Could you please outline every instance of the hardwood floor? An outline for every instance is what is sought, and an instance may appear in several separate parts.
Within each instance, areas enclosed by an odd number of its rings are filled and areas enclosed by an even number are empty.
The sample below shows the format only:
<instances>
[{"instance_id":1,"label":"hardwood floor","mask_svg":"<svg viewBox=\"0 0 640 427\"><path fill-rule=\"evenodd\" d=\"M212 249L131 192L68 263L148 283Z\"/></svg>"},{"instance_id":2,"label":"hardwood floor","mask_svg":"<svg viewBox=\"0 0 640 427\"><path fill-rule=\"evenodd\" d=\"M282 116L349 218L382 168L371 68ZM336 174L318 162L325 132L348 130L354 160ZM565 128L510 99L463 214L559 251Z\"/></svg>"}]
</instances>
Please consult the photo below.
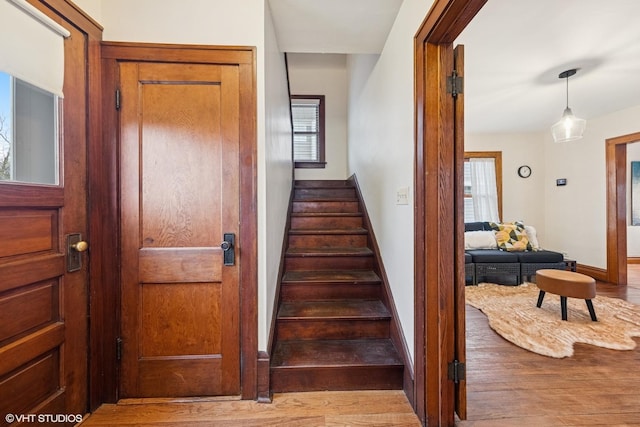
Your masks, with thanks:
<instances>
[{"instance_id":1,"label":"hardwood floor","mask_svg":"<svg viewBox=\"0 0 640 427\"><path fill-rule=\"evenodd\" d=\"M504 340L490 329L485 316L478 310L467 306L467 362L468 420L455 423L459 427L542 426L640 426L640 346L632 351L613 351L582 344L576 345L574 357L565 359L555 359L528 352ZM421 426L402 391L364 391L360 392L320 392L275 394L272 404L262 404L251 401L219 400L174 403L130 400L114 405L103 405L83 423L83 427L108 426L283 426ZM624 288L598 283L598 294L616 297L640 304L640 265L631 265L629 269L629 286Z\"/></svg>"},{"instance_id":2,"label":"hardwood floor","mask_svg":"<svg viewBox=\"0 0 640 427\"><path fill-rule=\"evenodd\" d=\"M583 344L577 344L572 358L556 359L543 356L524 350L506 341L490 329L485 315L475 308L467 306L467 371L468 421L458 421L456 425L463 427L538 426L588 426L592 425L625 426L640 425L640 346L632 351L615 351ZM620 287L597 283L597 294L621 298L640 305L640 264L629 267L629 287Z\"/></svg>"},{"instance_id":3,"label":"hardwood floor","mask_svg":"<svg viewBox=\"0 0 640 427\"><path fill-rule=\"evenodd\" d=\"M83 423L81 427L106 426L153 426L172 427L195 426L255 427L272 426L284 427L311 426L421 426L420 422L412 410L403 392L399 390L373 391L347 392L337 391L275 394L271 404L235 400L185 403L156 403L103 405Z\"/></svg>"}]
</instances>

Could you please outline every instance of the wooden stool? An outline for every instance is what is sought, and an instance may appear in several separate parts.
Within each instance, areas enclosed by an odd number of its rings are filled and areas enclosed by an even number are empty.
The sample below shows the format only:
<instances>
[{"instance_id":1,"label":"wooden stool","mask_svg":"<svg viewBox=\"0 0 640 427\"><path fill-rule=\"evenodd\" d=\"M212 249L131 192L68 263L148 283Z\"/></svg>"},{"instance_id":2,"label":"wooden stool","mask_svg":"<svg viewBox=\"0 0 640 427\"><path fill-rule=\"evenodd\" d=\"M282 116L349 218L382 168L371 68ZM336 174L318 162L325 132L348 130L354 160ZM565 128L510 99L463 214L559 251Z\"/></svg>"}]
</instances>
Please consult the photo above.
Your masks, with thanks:
<instances>
[{"instance_id":1,"label":"wooden stool","mask_svg":"<svg viewBox=\"0 0 640 427\"><path fill-rule=\"evenodd\" d=\"M547 269L541 269L536 272L536 283L540 291L537 304L537 308L541 307L544 297L546 291L560 296L561 300L561 308L562 320L567 320L567 297L585 299L592 321L597 321L596 315L593 307L592 300L596 295L595 284L595 280L587 275L563 270Z\"/></svg>"}]
</instances>

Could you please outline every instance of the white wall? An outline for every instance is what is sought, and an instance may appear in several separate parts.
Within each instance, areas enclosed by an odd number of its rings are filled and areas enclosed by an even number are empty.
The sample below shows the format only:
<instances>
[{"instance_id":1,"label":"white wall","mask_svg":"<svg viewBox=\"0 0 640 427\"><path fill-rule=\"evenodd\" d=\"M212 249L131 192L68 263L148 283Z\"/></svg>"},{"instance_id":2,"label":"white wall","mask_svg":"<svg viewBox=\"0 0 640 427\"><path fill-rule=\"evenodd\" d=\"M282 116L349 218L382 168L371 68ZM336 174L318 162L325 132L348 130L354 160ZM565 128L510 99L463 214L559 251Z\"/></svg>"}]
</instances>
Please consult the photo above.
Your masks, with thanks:
<instances>
[{"instance_id":1,"label":"white wall","mask_svg":"<svg viewBox=\"0 0 640 427\"><path fill-rule=\"evenodd\" d=\"M545 218L545 208L544 189L545 175L544 136L539 133L526 133L522 134L471 134L465 135L465 151L502 151L503 216L502 221L509 222L521 219L525 224L535 226L538 232L538 237L542 246L546 247L544 238ZM518 176L517 169L524 164L531 167L532 173L530 177L525 179Z\"/></svg>"},{"instance_id":2,"label":"white wall","mask_svg":"<svg viewBox=\"0 0 640 427\"><path fill-rule=\"evenodd\" d=\"M292 157L290 108L284 55L279 49L268 4L265 11L265 125L266 131L265 140L263 176L259 176L259 205L267 207L259 211L266 216L258 222L265 225L259 228L259 252L261 259L259 276L265 279L266 289L260 286L259 293L259 348L266 350L278 280L278 275L292 182Z\"/></svg>"},{"instance_id":3,"label":"white wall","mask_svg":"<svg viewBox=\"0 0 640 427\"><path fill-rule=\"evenodd\" d=\"M627 218L628 224L631 224L631 200L632 202L631 193L631 161L640 161L640 142L627 145L627 208ZM640 226L634 226L628 225L627 243L628 257L640 257Z\"/></svg>"},{"instance_id":4,"label":"white wall","mask_svg":"<svg viewBox=\"0 0 640 427\"><path fill-rule=\"evenodd\" d=\"M349 89L349 126L348 131L349 173L355 173L363 193L364 200L371 219L395 301L404 335L412 358L414 357L414 256L413 249L414 233L413 196L407 205L396 205L396 193L399 188L408 187L413 195L414 165L414 127L413 58L414 48L413 39L432 2L421 0L404 0L381 55L356 55L348 57Z\"/></svg>"},{"instance_id":5,"label":"white wall","mask_svg":"<svg viewBox=\"0 0 640 427\"><path fill-rule=\"evenodd\" d=\"M184 0L180 1L136 0L77 0L78 5L85 8L104 28L103 40L110 41L245 46L255 46L257 50L256 82L257 93L258 255L258 298L259 350L265 350L280 257L291 182L291 145L288 112L288 95L286 89L283 56L278 50L270 14L264 0L244 0L237 2L222 0Z\"/></svg>"},{"instance_id":6,"label":"white wall","mask_svg":"<svg viewBox=\"0 0 640 427\"><path fill-rule=\"evenodd\" d=\"M97 22L102 24L102 0L74 0L74 3L78 6Z\"/></svg>"},{"instance_id":7,"label":"white wall","mask_svg":"<svg viewBox=\"0 0 640 427\"><path fill-rule=\"evenodd\" d=\"M546 210L546 232L545 241L547 246L566 253L580 263L599 268L606 269L606 188L605 139L625 135L640 131L640 126L637 119L640 115L640 105L601 117L588 119L585 135L581 140L557 144L552 142L550 134L545 134L545 157L546 167L545 188ZM556 186L556 178L567 178L567 186Z\"/></svg>"},{"instance_id":8,"label":"white wall","mask_svg":"<svg viewBox=\"0 0 640 427\"><path fill-rule=\"evenodd\" d=\"M291 94L296 95L325 95L325 159L327 163L325 169L296 169L295 174L296 179L347 179L347 97L348 91L347 86L346 55L336 54L316 54L292 53L287 56L289 68L289 75Z\"/></svg>"}]
</instances>

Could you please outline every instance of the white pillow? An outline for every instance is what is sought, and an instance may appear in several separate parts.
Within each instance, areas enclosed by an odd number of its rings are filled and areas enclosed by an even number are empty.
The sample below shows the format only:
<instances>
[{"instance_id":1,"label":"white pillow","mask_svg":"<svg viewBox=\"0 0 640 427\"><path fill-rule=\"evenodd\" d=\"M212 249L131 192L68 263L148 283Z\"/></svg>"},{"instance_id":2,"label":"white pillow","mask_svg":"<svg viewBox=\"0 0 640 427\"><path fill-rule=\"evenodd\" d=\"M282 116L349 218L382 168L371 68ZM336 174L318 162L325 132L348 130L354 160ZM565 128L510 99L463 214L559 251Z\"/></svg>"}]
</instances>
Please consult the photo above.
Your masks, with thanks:
<instances>
[{"instance_id":1,"label":"white pillow","mask_svg":"<svg viewBox=\"0 0 640 427\"><path fill-rule=\"evenodd\" d=\"M534 251L535 250L539 250L540 248L539 243L537 239L537 232L534 226L526 225L525 226L525 231L527 234L530 243Z\"/></svg>"},{"instance_id":2,"label":"white pillow","mask_svg":"<svg viewBox=\"0 0 640 427\"><path fill-rule=\"evenodd\" d=\"M494 231L469 231L465 233L465 250L482 249L497 249L497 244Z\"/></svg>"}]
</instances>

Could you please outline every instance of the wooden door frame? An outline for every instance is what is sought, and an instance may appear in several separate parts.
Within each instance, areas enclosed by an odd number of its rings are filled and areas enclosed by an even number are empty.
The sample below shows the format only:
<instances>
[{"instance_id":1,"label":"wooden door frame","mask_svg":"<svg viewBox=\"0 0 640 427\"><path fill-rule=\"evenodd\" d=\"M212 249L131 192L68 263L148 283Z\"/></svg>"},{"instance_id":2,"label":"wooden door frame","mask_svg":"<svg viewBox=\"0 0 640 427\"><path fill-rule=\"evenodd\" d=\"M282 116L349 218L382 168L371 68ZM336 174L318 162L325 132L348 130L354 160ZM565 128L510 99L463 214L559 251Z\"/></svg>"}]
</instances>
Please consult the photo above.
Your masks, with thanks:
<instances>
[{"instance_id":1,"label":"wooden door frame","mask_svg":"<svg viewBox=\"0 0 640 427\"><path fill-rule=\"evenodd\" d=\"M94 230L94 239L101 242L103 246L96 275L102 275L102 280L91 292L91 306L95 308L96 317L92 319L91 356L96 359L91 365L96 397L91 402L91 410L95 409L101 402L117 402L119 370L116 358L116 341L119 336L120 316L119 242L118 159L118 119L115 90L118 86L118 61L192 62L204 64L233 65L239 67L240 85L240 221L239 245L242 249L239 284L240 299L241 395L242 399L255 399L257 395L258 320L257 311L257 131L256 47L182 45L115 42L103 42L101 46L102 68L102 115L103 137L101 146L96 148L95 159L100 161L91 172L97 198L93 198L92 217L97 220Z\"/></svg>"},{"instance_id":2,"label":"wooden door frame","mask_svg":"<svg viewBox=\"0 0 640 427\"><path fill-rule=\"evenodd\" d=\"M464 157L464 148L454 144L454 127L453 100L446 90L446 76L452 69L453 52L452 45L455 39L488 0L435 0L414 39L415 86L415 239L415 409L421 420L429 425L454 425L455 396L453 384L448 378L447 366L454 354L454 282L461 258L457 253L462 251L463 231L456 216L459 203L451 190L456 179L455 160Z\"/></svg>"},{"instance_id":3,"label":"wooden door frame","mask_svg":"<svg viewBox=\"0 0 640 427\"><path fill-rule=\"evenodd\" d=\"M606 139L606 164L607 186L607 281L619 285L627 285L627 173L627 158L626 153L628 144L640 141L640 132Z\"/></svg>"}]
</instances>

